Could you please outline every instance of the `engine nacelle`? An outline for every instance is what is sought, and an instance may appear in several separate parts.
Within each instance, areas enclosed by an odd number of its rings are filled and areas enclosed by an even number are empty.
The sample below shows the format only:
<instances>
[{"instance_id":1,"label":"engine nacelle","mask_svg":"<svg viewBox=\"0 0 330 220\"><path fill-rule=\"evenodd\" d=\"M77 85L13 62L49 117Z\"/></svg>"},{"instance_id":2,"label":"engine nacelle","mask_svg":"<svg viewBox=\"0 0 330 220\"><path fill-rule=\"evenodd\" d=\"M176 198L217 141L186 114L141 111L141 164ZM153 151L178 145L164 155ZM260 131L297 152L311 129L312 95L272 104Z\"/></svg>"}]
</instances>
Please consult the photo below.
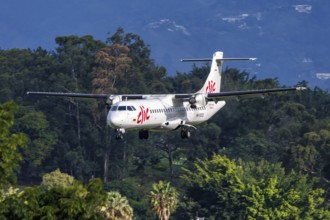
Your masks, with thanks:
<instances>
[{"instance_id":1,"label":"engine nacelle","mask_svg":"<svg viewBox=\"0 0 330 220\"><path fill-rule=\"evenodd\" d=\"M197 94L195 95L191 97L190 97L189 101L191 109L192 108L202 107L206 105L207 105L207 99L204 94Z\"/></svg>"},{"instance_id":2,"label":"engine nacelle","mask_svg":"<svg viewBox=\"0 0 330 220\"><path fill-rule=\"evenodd\" d=\"M162 128L170 130L173 130L177 128L184 123L183 122L181 119L174 119L176 120L167 121L163 122L161 126Z\"/></svg>"},{"instance_id":3,"label":"engine nacelle","mask_svg":"<svg viewBox=\"0 0 330 220\"><path fill-rule=\"evenodd\" d=\"M109 110L113 104L114 104L122 100L122 97L118 95L114 96L115 95L110 95L107 100L106 103L107 109Z\"/></svg>"}]
</instances>

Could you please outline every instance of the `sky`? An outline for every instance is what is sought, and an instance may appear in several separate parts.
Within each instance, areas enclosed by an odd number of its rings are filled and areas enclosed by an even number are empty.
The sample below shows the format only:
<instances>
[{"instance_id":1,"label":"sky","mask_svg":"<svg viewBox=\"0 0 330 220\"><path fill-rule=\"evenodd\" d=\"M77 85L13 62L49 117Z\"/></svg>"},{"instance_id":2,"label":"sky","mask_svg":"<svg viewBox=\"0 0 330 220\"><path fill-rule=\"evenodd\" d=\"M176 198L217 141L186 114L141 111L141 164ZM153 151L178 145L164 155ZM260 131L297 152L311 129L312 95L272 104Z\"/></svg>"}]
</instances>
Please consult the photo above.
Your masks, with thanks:
<instances>
[{"instance_id":1,"label":"sky","mask_svg":"<svg viewBox=\"0 0 330 220\"><path fill-rule=\"evenodd\" d=\"M104 41L110 34L115 32L118 27L124 27L126 32L129 32L139 25L151 15L151 10L158 10L157 14L161 18L166 17L170 8L164 8L164 3L147 0L134 1L126 0L33 0L29 1L17 0L0 0L1 5L0 22L0 49L21 48L35 48L40 46L46 49L52 49L56 46L54 41L56 36L61 36L76 35L80 36L87 35L92 35L95 39ZM136 10L141 10L141 5L143 5L143 16ZM160 7L165 10L159 10Z\"/></svg>"},{"instance_id":2,"label":"sky","mask_svg":"<svg viewBox=\"0 0 330 220\"><path fill-rule=\"evenodd\" d=\"M35 49L39 46L47 50L54 50L57 46L54 39L58 36L78 35L76 36L92 35L94 39L104 41L115 32L118 27L123 27L126 33L131 32L140 36L151 48L151 54L156 64L164 65L170 74L180 71L187 71L191 70L191 65L179 63L180 58L199 58L210 57L219 44L227 56L259 57L253 67L245 63L241 65L265 78L273 76L288 80L288 84L292 85L306 76L307 80L315 80L314 84L327 84L328 80L317 80L317 73L323 73L330 77L330 67L325 60L328 53L326 48L329 43L330 30L328 22L321 18L329 18L327 6L329 0L278 0L270 2L243 0L239 1L201 0L186 1L170 0L163 1L145 0L134 1L130 0L32 0L28 1L18 0L0 0L1 5L0 22L0 49L23 48ZM293 60L298 65L311 66L297 70L294 65L287 64L287 60ZM292 14L296 16L290 22L284 17ZM301 54L295 58L290 47ZM278 27L279 33L273 33L272 27ZM214 35L215 42L210 41L210 35ZM281 40L285 45L274 45ZM304 35L303 28L305 24L307 29ZM288 73L282 73L283 69L287 69ZM278 14L271 13L278 9ZM319 33L313 33L317 29ZM253 49L258 47L259 51Z\"/></svg>"},{"instance_id":3,"label":"sky","mask_svg":"<svg viewBox=\"0 0 330 220\"><path fill-rule=\"evenodd\" d=\"M100 40L105 40L109 31L115 30L112 14L114 10L111 6L111 1L99 0L87 1L89 0L33 0L29 1L11 0L12 1L1 0L0 27L0 49L21 48L35 48L40 46L46 49L55 49L55 37L59 36L76 35L80 36L87 35L92 35Z\"/></svg>"},{"instance_id":4,"label":"sky","mask_svg":"<svg viewBox=\"0 0 330 220\"><path fill-rule=\"evenodd\" d=\"M154 37L143 28L150 22L155 22L155 24L161 20L176 13L173 8L185 9L185 3L180 1L172 0L164 1L142 0L137 1L125 0L35 0L28 1L18 0L0 0L1 5L0 22L0 49L6 50L13 48L26 48L35 49L39 46L47 50L54 50L57 46L54 39L58 36L64 36L75 35L79 36L92 35L94 39L104 41L113 34L115 33L118 27L123 27L126 34L131 32L140 36L151 49L151 55L157 65L162 65L169 69L172 74L177 71L187 71L191 69L191 65L182 65L179 60L186 57L181 57L182 51L179 51L177 56L171 60L172 66L165 64L169 60L160 53L164 53L159 49L164 46L162 42L151 43L145 39ZM178 43L171 41L165 43L175 45ZM175 21L171 21L171 25L175 25ZM172 52L172 48L170 48L167 54ZM188 8L187 13L193 13ZM168 44L163 47L167 48ZM206 2L211 0L205 0Z\"/></svg>"}]
</instances>

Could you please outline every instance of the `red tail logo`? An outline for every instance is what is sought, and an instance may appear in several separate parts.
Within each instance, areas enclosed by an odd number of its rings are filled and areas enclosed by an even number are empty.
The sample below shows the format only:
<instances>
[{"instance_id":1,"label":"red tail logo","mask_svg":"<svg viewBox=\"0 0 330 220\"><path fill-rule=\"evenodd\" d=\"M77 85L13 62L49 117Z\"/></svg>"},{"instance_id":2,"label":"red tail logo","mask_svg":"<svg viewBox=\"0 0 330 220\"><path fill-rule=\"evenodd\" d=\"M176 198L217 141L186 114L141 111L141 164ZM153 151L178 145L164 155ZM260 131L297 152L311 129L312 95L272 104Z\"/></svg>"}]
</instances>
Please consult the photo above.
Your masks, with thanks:
<instances>
[{"instance_id":1,"label":"red tail logo","mask_svg":"<svg viewBox=\"0 0 330 220\"><path fill-rule=\"evenodd\" d=\"M140 111L138 115L137 122L137 124L141 124L148 120L149 120L150 116L149 112L149 108L145 108L144 106L140 106Z\"/></svg>"},{"instance_id":2,"label":"red tail logo","mask_svg":"<svg viewBox=\"0 0 330 220\"><path fill-rule=\"evenodd\" d=\"M208 84L206 88L206 93L209 93L207 94L215 92L215 88L216 82L215 82L212 80L210 80L209 82L208 80Z\"/></svg>"}]
</instances>

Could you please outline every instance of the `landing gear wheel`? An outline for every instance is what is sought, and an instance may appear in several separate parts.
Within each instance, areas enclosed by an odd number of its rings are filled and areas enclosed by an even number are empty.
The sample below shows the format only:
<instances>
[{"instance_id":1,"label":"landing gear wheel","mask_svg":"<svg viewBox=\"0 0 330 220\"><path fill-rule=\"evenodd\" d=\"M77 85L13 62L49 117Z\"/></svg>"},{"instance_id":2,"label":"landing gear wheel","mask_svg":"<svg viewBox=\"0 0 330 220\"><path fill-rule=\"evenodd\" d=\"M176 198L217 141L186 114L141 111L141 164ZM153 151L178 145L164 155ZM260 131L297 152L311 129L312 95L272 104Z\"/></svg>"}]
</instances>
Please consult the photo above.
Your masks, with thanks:
<instances>
[{"instance_id":1,"label":"landing gear wheel","mask_svg":"<svg viewBox=\"0 0 330 220\"><path fill-rule=\"evenodd\" d=\"M116 132L116 140L122 140L124 136L125 130L126 129L120 128L115 130Z\"/></svg>"},{"instance_id":2,"label":"landing gear wheel","mask_svg":"<svg viewBox=\"0 0 330 220\"><path fill-rule=\"evenodd\" d=\"M142 130L140 130L139 133L139 138L142 139L148 139L149 135L149 134L148 130L144 129Z\"/></svg>"},{"instance_id":3,"label":"landing gear wheel","mask_svg":"<svg viewBox=\"0 0 330 220\"><path fill-rule=\"evenodd\" d=\"M191 135L190 131L188 129L186 132L186 138L189 139Z\"/></svg>"},{"instance_id":4,"label":"landing gear wheel","mask_svg":"<svg viewBox=\"0 0 330 220\"><path fill-rule=\"evenodd\" d=\"M123 138L123 133L119 132L116 134L116 140L122 140Z\"/></svg>"},{"instance_id":5,"label":"landing gear wheel","mask_svg":"<svg viewBox=\"0 0 330 220\"><path fill-rule=\"evenodd\" d=\"M188 129L184 127L182 127L181 132L181 137L182 139L186 139L190 138L191 134L189 130L190 129Z\"/></svg>"}]
</instances>

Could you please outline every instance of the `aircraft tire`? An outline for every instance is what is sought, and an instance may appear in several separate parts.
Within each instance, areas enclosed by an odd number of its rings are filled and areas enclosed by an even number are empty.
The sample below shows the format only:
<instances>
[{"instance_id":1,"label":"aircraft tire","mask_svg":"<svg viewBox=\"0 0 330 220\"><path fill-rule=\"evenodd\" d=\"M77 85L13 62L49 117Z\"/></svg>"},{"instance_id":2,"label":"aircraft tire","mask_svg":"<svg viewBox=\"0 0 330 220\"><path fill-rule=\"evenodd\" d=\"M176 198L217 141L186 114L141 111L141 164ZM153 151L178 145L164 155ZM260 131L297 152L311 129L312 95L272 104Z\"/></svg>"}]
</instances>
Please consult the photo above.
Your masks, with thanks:
<instances>
[{"instance_id":1,"label":"aircraft tire","mask_svg":"<svg viewBox=\"0 0 330 220\"><path fill-rule=\"evenodd\" d=\"M186 139L190 138L191 134L189 130L185 128L182 128L181 131L181 137L182 139Z\"/></svg>"},{"instance_id":2,"label":"aircraft tire","mask_svg":"<svg viewBox=\"0 0 330 220\"><path fill-rule=\"evenodd\" d=\"M188 130L186 130L186 139L189 139L191 135L190 131Z\"/></svg>"},{"instance_id":3,"label":"aircraft tire","mask_svg":"<svg viewBox=\"0 0 330 220\"><path fill-rule=\"evenodd\" d=\"M144 129L142 130L140 130L139 133L139 139L148 139L149 135L149 134L148 130Z\"/></svg>"},{"instance_id":4,"label":"aircraft tire","mask_svg":"<svg viewBox=\"0 0 330 220\"><path fill-rule=\"evenodd\" d=\"M122 132L118 132L116 135L116 140L122 140L123 138L123 133Z\"/></svg>"},{"instance_id":5,"label":"aircraft tire","mask_svg":"<svg viewBox=\"0 0 330 220\"><path fill-rule=\"evenodd\" d=\"M182 129L181 132L181 138L184 139L186 138L186 134L185 130Z\"/></svg>"}]
</instances>

